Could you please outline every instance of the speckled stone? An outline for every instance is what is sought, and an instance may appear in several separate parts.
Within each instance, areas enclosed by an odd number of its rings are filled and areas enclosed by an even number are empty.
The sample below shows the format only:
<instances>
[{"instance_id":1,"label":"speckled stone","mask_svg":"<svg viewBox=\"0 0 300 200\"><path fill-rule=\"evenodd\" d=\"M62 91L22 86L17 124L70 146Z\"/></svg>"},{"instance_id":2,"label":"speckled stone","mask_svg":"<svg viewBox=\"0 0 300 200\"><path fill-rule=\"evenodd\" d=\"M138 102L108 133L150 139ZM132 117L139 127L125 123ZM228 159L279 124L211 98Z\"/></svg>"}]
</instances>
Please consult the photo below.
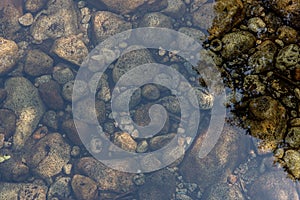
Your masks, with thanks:
<instances>
[{"instance_id":1,"label":"speckled stone","mask_svg":"<svg viewBox=\"0 0 300 200\"><path fill-rule=\"evenodd\" d=\"M100 11L96 12L92 19L93 35L96 44L97 44L103 41L109 37L132 28L132 26L130 22L125 21L122 16L120 16L111 12L105 11Z\"/></svg>"},{"instance_id":2,"label":"speckled stone","mask_svg":"<svg viewBox=\"0 0 300 200\"><path fill-rule=\"evenodd\" d=\"M4 75L13 70L18 58L18 47L16 43L14 41L5 39L1 37L0 38L0 75Z\"/></svg>"},{"instance_id":3,"label":"speckled stone","mask_svg":"<svg viewBox=\"0 0 300 200\"><path fill-rule=\"evenodd\" d=\"M18 118L17 122L16 131L13 138L13 147L16 149L20 149L24 146L25 142L32 133L38 124L45 111L44 106L38 94L38 90L34 87L30 81L25 78L21 77L14 77L9 79L5 83L5 89L7 90L8 94L7 98L4 104L4 108L10 109L14 111Z\"/></svg>"},{"instance_id":4,"label":"speckled stone","mask_svg":"<svg viewBox=\"0 0 300 200\"><path fill-rule=\"evenodd\" d=\"M82 157L77 164L77 169L82 172L89 177L96 181L98 185L100 190L109 190L115 192L126 192L131 190L135 188L134 181L133 183L133 178L134 174L125 173L123 172L114 170L105 166L105 165L91 157ZM130 163L125 163L128 164L132 164Z\"/></svg>"},{"instance_id":5,"label":"speckled stone","mask_svg":"<svg viewBox=\"0 0 300 200\"><path fill-rule=\"evenodd\" d=\"M221 53L224 58L231 59L239 56L243 53L247 53L247 51L254 47L256 39L254 35L249 32L245 31L240 31L238 32L234 32L226 34L222 39L223 44L223 49L221 52Z\"/></svg>"},{"instance_id":6,"label":"speckled stone","mask_svg":"<svg viewBox=\"0 0 300 200\"><path fill-rule=\"evenodd\" d=\"M77 199L92 200L96 199L98 195L97 184L95 181L88 177L83 176L78 174L76 174L72 179L71 185Z\"/></svg>"},{"instance_id":7,"label":"speckled stone","mask_svg":"<svg viewBox=\"0 0 300 200\"><path fill-rule=\"evenodd\" d=\"M25 158L28 165L32 170L47 181L50 178L58 174L62 171L63 166L69 162L70 158L70 147L64 140L60 133L53 133L52 134L48 134L40 140L35 144L31 146L26 147L26 151Z\"/></svg>"},{"instance_id":8,"label":"speckled stone","mask_svg":"<svg viewBox=\"0 0 300 200\"><path fill-rule=\"evenodd\" d=\"M78 24L77 12L75 2L71 0L57 0L53 1L47 1L47 9L41 12L41 13L34 21L30 29L30 32L35 41L35 42L39 43L49 38L54 39L71 35L75 34L79 31ZM39 2L42 4L44 2Z\"/></svg>"},{"instance_id":9,"label":"speckled stone","mask_svg":"<svg viewBox=\"0 0 300 200\"><path fill-rule=\"evenodd\" d=\"M83 41L79 38L74 35L71 35L71 36L60 38L56 40L52 48L52 51L61 58L72 63L77 65L81 65L81 64L88 54L88 50Z\"/></svg>"}]
</instances>

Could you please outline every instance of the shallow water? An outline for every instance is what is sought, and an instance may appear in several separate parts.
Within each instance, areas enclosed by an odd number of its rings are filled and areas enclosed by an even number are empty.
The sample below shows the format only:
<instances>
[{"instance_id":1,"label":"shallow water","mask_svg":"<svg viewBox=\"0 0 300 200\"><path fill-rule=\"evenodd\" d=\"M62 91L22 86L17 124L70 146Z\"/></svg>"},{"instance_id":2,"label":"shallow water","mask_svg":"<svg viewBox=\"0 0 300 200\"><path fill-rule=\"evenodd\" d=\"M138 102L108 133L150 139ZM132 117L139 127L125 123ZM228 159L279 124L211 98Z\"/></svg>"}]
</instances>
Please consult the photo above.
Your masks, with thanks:
<instances>
[{"instance_id":1,"label":"shallow water","mask_svg":"<svg viewBox=\"0 0 300 200\"><path fill-rule=\"evenodd\" d=\"M155 1L151 4L139 4L139 0L123 5L117 1L82 1L62 0L36 3L28 0L22 5L22 12L29 15L20 20L13 16L21 16L20 1L4 1L0 3L1 37L18 44L18 51L13 50L13 43L0 49L1 68L0 155L0 199L25 199L26 194L30 199L173 199L177 200L190 199L299 199L300 189L298 181L300 177L299 126L300 101L299 82L299 29L292 18L278 17L286 13L275 14L276 6L258 1L245 1L235 0L218 2L198 0ZM7 9L14 5L17 9Z\"/></svg>"}]
</instances>

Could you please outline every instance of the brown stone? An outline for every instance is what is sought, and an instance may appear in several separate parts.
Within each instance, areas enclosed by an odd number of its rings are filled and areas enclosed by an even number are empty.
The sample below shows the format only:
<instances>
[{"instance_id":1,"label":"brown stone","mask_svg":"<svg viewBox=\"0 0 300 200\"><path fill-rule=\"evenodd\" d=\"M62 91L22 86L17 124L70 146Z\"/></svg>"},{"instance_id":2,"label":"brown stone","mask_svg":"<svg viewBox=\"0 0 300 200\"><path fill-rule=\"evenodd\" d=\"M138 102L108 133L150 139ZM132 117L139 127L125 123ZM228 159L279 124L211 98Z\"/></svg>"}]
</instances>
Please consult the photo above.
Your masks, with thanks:
<instances>
[{"instance_id":1,"label":"brown stone","mask_svg":"<svg viewBox=\"0 0 300 200\"><path fill-rule=\"evenodd\" d=\"M58 83L56 82L51 80L51 81L41 84L38 89L39 90L39 94L42 100L44 101L45 105L51 109L58 110L62 110L64 107L64 101L61 95L61 89Z\"/></svg>"},{"instance_id":2,"label":"brown stone","mask_svg":"<svg viewBox=\"0 0 300 200\"><path fill-rule=\"evenodd\" d=\"M97 199L98 190L97 189L97 183L88 177L83 176L78 174L75 174L73 178L71 184L73 190L77 199L80 200L93 200Z\"/></svg>"}]
</instances>

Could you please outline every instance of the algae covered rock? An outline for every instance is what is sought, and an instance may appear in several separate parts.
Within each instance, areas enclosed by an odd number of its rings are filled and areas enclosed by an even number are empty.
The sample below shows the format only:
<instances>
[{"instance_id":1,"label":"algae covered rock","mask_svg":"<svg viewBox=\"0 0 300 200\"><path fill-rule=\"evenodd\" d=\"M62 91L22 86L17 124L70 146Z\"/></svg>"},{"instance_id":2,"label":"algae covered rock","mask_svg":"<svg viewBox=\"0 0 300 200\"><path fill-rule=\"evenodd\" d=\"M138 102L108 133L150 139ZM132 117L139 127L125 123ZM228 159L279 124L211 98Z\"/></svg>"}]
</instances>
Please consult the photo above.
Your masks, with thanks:
<instances>
[{"instance_id":1,"label":"algae covered rock","mask_svg":"<svg viewBox=\"0 0 300 200\"><path fill-rule=\"evenodd\" d=\"M288 169L293 176L298 179L300 178L300 153L298 151L294 150L289 150L285 152L284 158L283 158L285 162Z\"/></svg>"},{"instance_id":2,"label":"algae covered rock","mask_svg":"<svg viewBox=\"0 0 300 200\"><path fill-rule=\"evenodd\" d=\"M248 61L248 65L252 68L253 68L255 73L262 73L266 71L272 70L274 67L273 68L274 62L274 56L276 52L277 48L275 44L271 41L269 40L267 40L265 41L257 47L257 51L249 57Z\"/></svg>"},{"instance_id":3,"label":"algae covered rock","mask_svg":"<svg viewBox=\"0 0 300 200\"><path fill-rule=\"evenodd\" d=\"M245 53L253 47L254 47L256 39L254 35L249 32L245 31L237 31L239 32L234 32L226 34L222 39L223 46L223 50L221 52L222 56L227 59L230 59L235 58L239 56L244 53Z\"/></svg>"},{"instance_id":4,"label":"algae covered rock","mask_svg":"<svg viewBox=\"0 0 300 200\"><path fill-rule=\"evenodd\" d=\"M218 37L222 35L232 29L232 28L243 20L245 16L245 11L244 6L241 0L220 0L215 2L214 9L215 18L214 16L212 27L207 31L211 34L210 38Z\"/></svg>"},{"instance_id":5,"label":"algae covered rock","mask_svg":"<svg viewBox=\"0 0 300 200\"><path fill-rule=\"evenodd\" d=\"M279 51L278 55L276 58L276 68L280 69L281 70L285 70L294 66L299 63L300 59L300 49L298 45L296 44L290 44Z\"/></svg>"},{"instance_id":6,"label":"algae covered rock","mask_svg":"<svg viewBox=\"0 0 300 200\"><path fill-rule=\"evenodd\" d=\"M281 103L272 98L268 96L263 96L254 99L250 101L249 108L251 118L248 122L250 127L250 131L251 135L257 138L263 140L259 148L269 150L274 150L277 146L279 142L283 140L287 125L286 112L285 108L281 104Z\"/></svg>"}]
</instances>

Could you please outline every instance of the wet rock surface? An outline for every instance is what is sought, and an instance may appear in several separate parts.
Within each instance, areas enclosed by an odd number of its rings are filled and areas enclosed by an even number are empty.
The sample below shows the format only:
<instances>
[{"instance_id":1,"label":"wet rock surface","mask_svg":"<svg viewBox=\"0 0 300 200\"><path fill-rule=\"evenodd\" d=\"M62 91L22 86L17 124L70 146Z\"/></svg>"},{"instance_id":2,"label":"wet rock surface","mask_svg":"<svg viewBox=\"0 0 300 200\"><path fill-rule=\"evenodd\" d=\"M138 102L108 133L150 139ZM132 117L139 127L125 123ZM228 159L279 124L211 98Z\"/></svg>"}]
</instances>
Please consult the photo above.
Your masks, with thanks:
<instances>
[{"instance_id":1,"label":"wet rock surface","mask_svg":"<svg viewBox=\"0 0 300 200\"><path fill-rule=\"evenodd\" d=\"M77 33L78 29L77 11L75 8L74 2L71 0L60 0L56 1L51 1L47 2L47 9L41 11L31 27L31 35L37 42L41 42L49 38L54 39L61 37L66 36L72 35ZM37 6L40 7L42 6Z\"/></svg>"},{"instance_id":2,"label":"wet rock surface","mask_svg":"<svg viewBox=\"0 0 300 200\"><path fill-rule=\"evenodd\" d=\"M127 192L134 189L135 186L132 179L133 179L133 174L126 173L118 171L108 168L104 165L98 161L90 157L84 157L86 158L81 158L77 164L77 167L80 172L96 181L98 185L101 190L107 190L115 192Z\"/></svg>"},{"instance_id":3,"label":"wet rock surface","mask_svg":"<svg viewBox=\"0 0 300 200\"><path fill-rule=\"evenodd\" d=\"M128 0L118 0L114 1L104 0L97 0L103 3L110 9L117 12L122 14L126 14L130 13L139 9L140 10L142 9L157 10L161 9L167 6L167 1L165 0L160 1L158 0L145 0L147 1L141 0L136 0L132 1Z\"/></svg>"},{"instance_id":4,"label":"wet rock surface","mask_svg":"<svg viewBox=\"0 0 300 200\"><path fill-rule=\"evenodd\" d=\"M249 122L251 134L256 137L263 140L261 147L267 150L274 150L281 141L283 140L286 129L286 123L285 109L280 103L273 99L267 96L262 96L251 101L249 107L250 111L253 115L254 119Z\"/></svg>"},{"instance_id":5,"label":"wet rock surface","mask_svg":"<svg viewBox=\"0 0 300 200\"><path fill-rule=\"evenodd\" d=\"M164 199L184 200L199 199L299 199L293 179L299 179L299 113L300 86L298 1L262 1L220 0L216 1L198 0L162 0L115 0L85 0L81 1L65 0L2 0L0 4L0 34L4 53L0 55L3 69L0 73L0 170L0 199ZM134 74L127 78L124 86L114 87L123 75L135 67L147 63L166 64L186 77L195 90L199 102L188 102L194 107L201 107L201 128L194 144L179 159L178 157L193 140L185 135L186 131L179 125L181 111L184 107L175 97L177 93L158 85L146 84L136 90L130 98L130 115L120 112L120 121L116 122L110 103L115 100L119 109L127 104L123 100L129 96L123 90L141 80L149 80L146 75L157 72L149 65L142 76ZM177 30L201 42L203 48L198 55L204 60L193 67L189 62L193 55L187 59L181 58L182 48L194 49L193 43L150 33L129 35L138 43L159 40L173 47L178 42L180 48L170 50L160 49L142 49L131 51L134 47L125 40L121 43L108 45L92 58L93 62L87 71L94 76L89 80L80 80L77 97L73 94L74 82L81 63L92 49L107 38L125 30L140 27L159 27ZM226 123L246 128L250 134L244 137L245 132L226 125L216 146L205 158L200 159L199 154L206 135L205 124L210 124L209 118L213 115L214 99L220 88L212 79L221 79L226 87L226 98L221 104L227 107ZM174 158L174 163L164 169L150 173L129 174L111 169L89 156L105 153L110 157L120 150L116 145L130 152L146 153L139 163L129 158L124 160L120 167L137 167L150 172L153 168L164 167L163 161ZM138 124L145 126L150 122L149 107L157 103L163 105L168 113L167 122L159 133L150 138L139 138L140 133L130 122L129 117ZM178 148L164 153L161 159L150 154L162 149L179 134L177 140ZM166 74L158 74L155 80L170 82L179 87L186 88L185 84L176 82L178 77L170 77ZM83 133L79 135L74 123L72 109L75 104L84 122L76 121L76 125ZM84 98L92 88L96 88L96 105L92 105L92 100ZM112 63L99 81L99 65ZM99 123L100 136L95 134L89 125ZM217 67L204 77L202 70L212 65ZM222 121L209 127L215 131L217 125L222 126ZM105 144L102 137L107 137L112 144ZM214 83L213 92L205 87ZM118 58L121 50L127 50L127 53ZM94 113L99 119L94 121L91 117ZM117 95L112 99L113 89ZM193 95L189 90L186 97ZM220 72L222 77L215 76ZM151 121L158 124L158 120Z\"/></svg>"},{"instance_id":6,"label":"wet rock surface","mask_svg":"<svg viewBox=\"0 0 300 200\"><path fill-rule=\"evenodd\" d=\"M88 50L86 46L82 40L74 35L73 35L66 37L57 39L54 44L52 48L52 51L61 58L72 63L77 65L81 65L81 64L88 54Z\"/></svg>"},{"instance_id":7,"label":"wet rock surface","mask_svg":"<svg viewBox=\"0 0 300 200\"><path fill-rule=\"evenodd\" d=\"M44 137L31 147L26 149L26 160L32 171L41 177L47 180L61 172L63 166L69 161L70 157L70 146L67 144L59 133L52 133L54 134L49 134Z\"/></svg>"},{"instance_id":8,"label":"wet rock surface","mask_svg":"<svg viewBox=\"0 0 300 200\"><path fill-rule=\"evenodd\" d=\"M26 141L32 133L36 127L44 112L44 106L38 94L37 88L32 85L30 81L22 77L14 77L7 80L5 84L5 88L8 93L7 98L4 104L4 108L10 109L14 111L18 118L16 126L16 131L13 137L14 145L14 149L21 149L24 145Z\"/></svg>"},{"instance_id":9,"label":"wet rock surface","mask_svg":"<svg viewBox=\"0 0 300 200\"><path fill-rule=\"evenodd\" d=\"M100 11L96 13L95 14L92 21L93 25L93 32L95 40L97 44L103 41L109 37L127 30L131 29L132 27L131 23L126 21L120 16L110 12L104 11Z\"/></svg>"},{"instance_id":10,"label":"wet rock surface","mask_svg":"<svg viewBox=\"0 0 300 200\"><path fill-rule=\"evenodd\" d=\"M96 182L89 178L81 175L75 175L72 180L71 185L77 199L93 200L97 198L98 195L97 186Z\"/></svg>"},{"instance_id":11,"label":"wet rock surface","mask_svg":"<svg viewBox=\"0 0 300 200\"><path fill-rule=\"evenodd\" d=\"M61 94L61 90L59 85L57 82L53 81L49 81L40 85L38 89L39 90L39 94L43 101L50 109L59 110L63 109L64 105L64 102Z\"/></svg>"},{"instance_id":12,"label":"wet rock surface","mask_svg":"<svg viewBox=\"0 0 300 200\"><path fill-rule=\"evenodd\" d=\"M247 145L242 146L238 145L242 139L241 135L237 134L238 129L235 129L231 127L224 127L222 134L218 142L212 151L208 155L208 156L202 159L199 158L199 151L201 147L205 133L196 140L192 148L190 153L186 156L180 168L180 172L185 178L188 182L192 183L196 183L201 189L205 189L215 183L225 178L224 169L233 169L238 163L238 161L242 158L238 157L244 155L238 155L232 152L244 152L248 148ZM244 144L248 143L243 143Z\"/></svg>"},{"instance_id":13,"label":"wet rock surface","mask_svg":"<svg viewBox=\"0 0 300 200\"><path fill-rule=\"evenodd\" d=\"M138 194L139 198L142 199L148 200L155 199L171 199L172 195L175 191L176 187L175 176L170 171L166 170L161 170L159 171L154 173L145 179L146 184L145 184L139 189Z\"/></svg>"},{"instance_id":14,"label":"wet rock surface","mask_svg":"<svg viewBox=\"0 0 300 200\"><path fill-rule=\"evenodd\" d=\"M18 57L18 47L16 43L14 41L5 39L5 38L0 37L0 67L0 75L2 75L6 74L11 71L14 67L17 61Z\"/></svg>"},{"instance_id":15,"label":"wet rock surface","mask_svg":"<svg viewBox=\"0 0 300 200\"><path fill-rule=\"evenodd\" d=\"M32 76L38 76L51 73L53 69L53 59L49 56L43 52L38 50L31 50L33 51L29 51L26 57L26 59L24 69L25 73Z\"/></svg>"},{"instance_id":16,"label":"wet rock surface","mask_svg":"<svg viewBox=\"0 0 300 200\"><path fill-rule=\"evenodd\" d=\"M295 188L293 185L295 183L293 183L288 180L283 172L271 172L263 175L256 180L253 184L249 191L251 195L252 196L259 200L265 199L269 200L274 199L279 200L288 199L295 200L299 198L299 197Z\"/></svg>"},{"instance_id":17,"label":"wet rock surface","mask_svg":"<svg viewBox=\"0 0 300 200\"><path fill-rule=\"evenodd\" d=\"M0 198L3 199L11 200L20 199L31 199L42 200L46 200L47 187L33 184L27 183L19 183L21 184L13 183L9 183L1 182L0 185Z\"/></svg>"}]
</instances>

